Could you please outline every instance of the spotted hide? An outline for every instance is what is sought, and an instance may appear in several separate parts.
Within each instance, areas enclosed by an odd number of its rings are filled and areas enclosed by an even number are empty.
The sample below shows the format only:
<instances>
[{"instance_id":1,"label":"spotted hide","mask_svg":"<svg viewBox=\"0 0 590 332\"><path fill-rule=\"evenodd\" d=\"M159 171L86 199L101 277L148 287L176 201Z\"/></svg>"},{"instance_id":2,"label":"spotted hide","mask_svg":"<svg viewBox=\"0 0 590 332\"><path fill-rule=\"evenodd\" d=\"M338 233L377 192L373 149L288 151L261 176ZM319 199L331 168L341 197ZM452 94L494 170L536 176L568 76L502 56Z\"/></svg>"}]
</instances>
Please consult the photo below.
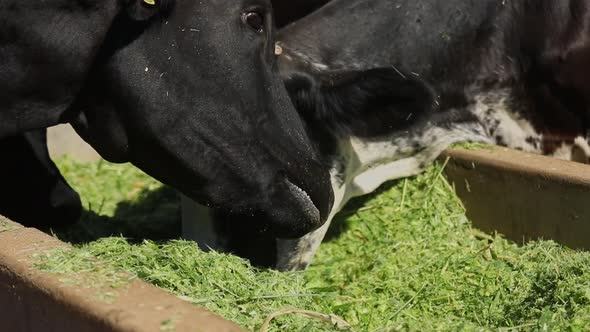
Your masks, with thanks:
<instances>
[{"instance_id":1,"label":"spotted hide","mask_svg":"<svg viewBox=\"0 0 590 332\"><path fill-rule=\"evenodd\" d=\"M236 239L232 232L215 226L215 239L224 238L227 249L249 246L251 256L254 247L267 246L263 253L273 257L262 260L281 270L303 269L310 263L325 234L334 215L353 197L370 193L386 181L419 173L452 143L462 141L485 142L587 163L590 150L588 144L590 78L585 74L590 64L590 47L588 30L590 2L585 0L448 0L334 0L312 14L280 31L278 47L281 52L279 67L288 91L325 163L331 168L331 179L335 200L327 222L319 229L295 240L283 240L252 234ZM218 225L214 217L209 222Z\"/></svg>"}]
</instances>

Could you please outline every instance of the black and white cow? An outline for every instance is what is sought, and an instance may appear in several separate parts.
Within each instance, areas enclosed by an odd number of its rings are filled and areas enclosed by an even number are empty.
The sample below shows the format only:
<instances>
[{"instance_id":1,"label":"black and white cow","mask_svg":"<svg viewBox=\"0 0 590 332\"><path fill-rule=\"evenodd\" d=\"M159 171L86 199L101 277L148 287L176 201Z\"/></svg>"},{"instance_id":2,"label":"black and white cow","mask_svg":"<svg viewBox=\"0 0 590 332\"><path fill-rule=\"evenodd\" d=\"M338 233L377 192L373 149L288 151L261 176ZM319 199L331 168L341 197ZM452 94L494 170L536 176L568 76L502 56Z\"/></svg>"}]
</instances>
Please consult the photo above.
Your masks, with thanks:
<instances>
[{"instance_id":1,"label":"black and white cow","mask_svg":"<svg viewBox=\"0 0 590 332\"><path fill-rule=\"evenodd\" d=\"M279 77L276 61L272 9L269 0L221 0L199 1L147 0L3 0L0 4L0 139L21 135L25 132L67 122L106 159L116 162L129 162L201 203L224 210L229 214L238 213L257 217L249 227L263 229L280 237L297 237L319 227L326 219L332 204L331 189L328 170L321 163ZM11 158L10 149L2 149L2 159ZM54 219L47 223L61 223Z\"/></svg>"},{"instance_id":2,"label":"black and white cow","mask_svg":"<svg viewBox=\"0 0 590 332\"><path fill-rule=\"evenodd\" d=\"M335 201L327 223L319 229L297 240L277 240L272 244L266 244L268 258L277 268L287 270L305 268L310 262L334 216L350 198L369 193L386 181L418 173L452 143L459 141L477 141L503 145L522 150L587 161L590 150L587 143L590 115L590 30L590 1L584 0L394 0L334 0L314 13L281 30L277 49L282 53L279 65L288 90L325 162L330 166ZM199 226L213 230L200 239L214 246L221 244L232 250L243 245L213 218L202 218ZM205 209L199 209L200 216L212 215ZM245 253L258 254L251 249Z\"/></svg>"}]
</instances>

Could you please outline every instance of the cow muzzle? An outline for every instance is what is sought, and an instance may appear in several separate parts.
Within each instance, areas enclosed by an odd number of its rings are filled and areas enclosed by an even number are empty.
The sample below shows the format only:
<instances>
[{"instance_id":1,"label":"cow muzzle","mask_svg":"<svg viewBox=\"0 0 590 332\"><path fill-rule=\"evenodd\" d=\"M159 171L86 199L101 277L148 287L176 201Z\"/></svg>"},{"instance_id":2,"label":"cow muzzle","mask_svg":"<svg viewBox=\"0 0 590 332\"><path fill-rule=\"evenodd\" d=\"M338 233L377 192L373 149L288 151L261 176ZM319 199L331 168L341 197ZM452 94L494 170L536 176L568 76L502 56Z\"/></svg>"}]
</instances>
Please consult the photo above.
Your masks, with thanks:
<instances>
[{"instance_id":1,"label":"cow muzzle","mask_svg":"<svg viewBox=\"0 0 590 332\"><path fill-rule=\"evenodd\" d=\"M272 234L278 238L298 238L320 227L323 223L320 211L310 196L310 194L303 189L285 177L277 182L270 198L271 205L266 214L268 217L268 229Z\"/></svg>"}]
</instances>

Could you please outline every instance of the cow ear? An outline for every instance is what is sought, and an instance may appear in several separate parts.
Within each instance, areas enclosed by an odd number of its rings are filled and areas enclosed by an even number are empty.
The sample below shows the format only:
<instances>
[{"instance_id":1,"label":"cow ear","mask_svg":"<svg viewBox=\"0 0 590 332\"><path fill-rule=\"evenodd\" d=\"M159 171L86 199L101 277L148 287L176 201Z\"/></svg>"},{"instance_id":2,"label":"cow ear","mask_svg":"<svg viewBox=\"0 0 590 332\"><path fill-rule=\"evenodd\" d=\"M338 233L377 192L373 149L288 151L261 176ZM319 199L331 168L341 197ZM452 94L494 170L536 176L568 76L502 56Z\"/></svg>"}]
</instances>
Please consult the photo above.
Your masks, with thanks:
<instances>
[{"instance_id":1,"label":"cow ear","mask_svg":"<svg viewBox=\"0 0 590 332\"><path fill-rule=\"evenodd\" d=\"M138 21L142 21L147 20L169 8L172 1L168 0L124 0L126 4L126 9L129 16L133 19Z\"/></svg>"},{"instance_id":2,"label":"cow ear","mask_svg":"<svg viewBox=\"0 0 590 332\"><path fill-rule=\"evenodd\" d=\"M380 68L371 70L326 72L309 74L293 73L285 80L285 84L296 107L309 124L325 126L339 134L350 135L361 137L372 137L385 135L396 130L402 130L419 121L436 109L435 95L426 83L415 75L410 73L404 73L394 68Z\"/></svg>"}]
</instances>

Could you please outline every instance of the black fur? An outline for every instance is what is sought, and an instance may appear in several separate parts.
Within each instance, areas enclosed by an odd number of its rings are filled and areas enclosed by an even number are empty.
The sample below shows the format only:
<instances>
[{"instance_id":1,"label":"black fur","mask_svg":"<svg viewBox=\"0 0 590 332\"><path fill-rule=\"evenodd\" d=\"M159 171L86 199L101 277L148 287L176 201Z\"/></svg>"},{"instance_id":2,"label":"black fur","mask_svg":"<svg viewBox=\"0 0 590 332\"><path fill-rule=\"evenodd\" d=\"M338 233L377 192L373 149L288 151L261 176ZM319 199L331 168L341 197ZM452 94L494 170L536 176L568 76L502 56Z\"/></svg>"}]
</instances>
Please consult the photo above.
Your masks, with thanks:
<instances>
[{"instance_id":1,"label":"black fur","mask_svg":"<svg viewBox=\"0 0 590 332\"><path fill-rule=\"evenodd\" d=\"M369 138L382 136L397 130L409 127L419 121L423 120L436 110L434 94L420 79L409 73L404 74L397 70L389 68L381 68L362 71L350 71L322 72L312 77L305 75L294 74L285 79L285 84L297 109L301 112L308 123L319 123L331 130L338 136L353 136Z\"/></svg>"},{"instance_id":2,"label":"black fur","mask_svg":"<svg viewBox=\"0 0 590 332\"><path fill-rule=\"evenodd\" d=\"M321 225L327 216L332 202L329 174L318 159L303 123L291 103L278 74L274 52L274 21L269 0L156 1L154 6L139 0L100 1L96 0L2 0L0 7L0 138L67 122L104 157L115 162L129 162L202 204L257 216L259 221L255 226L271 230L278 236L299 236ZM263 32L253 29L242 21L243 13L254 11L264 16ZM311 198L298 192L304 190Z\"/></svg>"}]
</instances>

